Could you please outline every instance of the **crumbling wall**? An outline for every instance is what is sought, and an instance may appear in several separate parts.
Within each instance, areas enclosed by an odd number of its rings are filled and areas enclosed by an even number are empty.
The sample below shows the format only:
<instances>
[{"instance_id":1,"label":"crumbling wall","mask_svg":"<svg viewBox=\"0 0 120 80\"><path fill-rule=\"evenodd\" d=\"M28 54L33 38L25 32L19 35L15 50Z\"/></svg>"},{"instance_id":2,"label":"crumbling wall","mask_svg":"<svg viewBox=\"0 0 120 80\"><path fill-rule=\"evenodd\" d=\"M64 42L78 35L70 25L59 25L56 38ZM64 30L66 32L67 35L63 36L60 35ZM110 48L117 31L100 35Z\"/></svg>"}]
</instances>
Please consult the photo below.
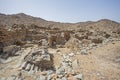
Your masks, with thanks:
<instances>
[{"instance_id":1,"label":"crumbling wall","mask_svg":"<svg viewBox=\"0 0 120 80\"><path fill-rule=\"evenodd\" d=\"M53 47L57 45L65 45L65 44L70 38L70 33L68 32L60 32L53 35L52 33L48 38L48 43L50 47Z\"/></svg>"},{"instance_id":2,"label":"crumbling wall","mask_svg":"<svg viewBox=\"0 0 120 80\"><path fill-rule=\"evenodd\" d=\"M47 40L43 39L42 38L42 42L41 47L37 47L32 50L29 54L24 57L24 61L21 67L21 69L23 69L29 71L35 71L50 70L54 70L53 55L49 53L47 47L48 49L47 45L48 47Z\"/></svg>"}]
</instances>

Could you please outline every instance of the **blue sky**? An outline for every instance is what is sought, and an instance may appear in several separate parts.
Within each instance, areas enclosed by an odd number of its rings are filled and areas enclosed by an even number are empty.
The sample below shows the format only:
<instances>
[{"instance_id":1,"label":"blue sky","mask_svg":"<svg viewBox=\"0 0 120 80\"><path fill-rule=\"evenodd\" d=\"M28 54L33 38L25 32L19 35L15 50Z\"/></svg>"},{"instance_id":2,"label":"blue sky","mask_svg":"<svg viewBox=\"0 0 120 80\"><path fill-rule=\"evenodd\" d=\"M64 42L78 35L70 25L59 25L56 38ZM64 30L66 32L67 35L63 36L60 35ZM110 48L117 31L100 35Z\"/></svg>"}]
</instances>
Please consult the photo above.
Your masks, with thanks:
<instances>
[{"instance_id":1,"label":"blue sky","mask_svg":"<svg viewBox=\"0 0 120 80\"><path fill-rule=\"evenodd\" d=\"M120 0L0 0L0 13L11 14L21 13L25 13L36 17L40 17L44 19L52 21L65 22L76 22L91 21L95 21L101 19L105 19L103 18L114 20L120 22Z\"/></svg>"}]
</instances>

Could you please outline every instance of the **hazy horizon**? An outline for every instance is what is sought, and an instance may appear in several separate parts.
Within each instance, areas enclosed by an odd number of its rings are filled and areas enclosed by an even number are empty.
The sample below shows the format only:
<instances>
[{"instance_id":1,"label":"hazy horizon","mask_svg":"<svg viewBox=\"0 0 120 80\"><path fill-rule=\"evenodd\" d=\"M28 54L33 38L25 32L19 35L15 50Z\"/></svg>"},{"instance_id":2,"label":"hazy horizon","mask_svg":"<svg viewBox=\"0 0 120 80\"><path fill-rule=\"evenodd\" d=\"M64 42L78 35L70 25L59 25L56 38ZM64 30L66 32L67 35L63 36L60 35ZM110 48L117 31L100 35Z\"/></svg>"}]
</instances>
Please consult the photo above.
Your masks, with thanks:
<instances>
[{"instance_id":1,"label":"hazy horizon","mask_svg":"<svg viewBox=\"0 0 120 80\"><path fill-rule=\"evenodd\" d=\"M0 13L7 14L11 14L24 13L35 17L39 17L46 20L50 21L65 22L74 23L79 22L90 21L94 21L102 19L108 19L113 20L119 22L120 22L120 1L118 0L86 0L76 0L72 1L66 0L67 1L62 0L58 1L59 0L51 0L53 1L47 0L15 0L0 0Z\"/></svg>"}]
</instances>

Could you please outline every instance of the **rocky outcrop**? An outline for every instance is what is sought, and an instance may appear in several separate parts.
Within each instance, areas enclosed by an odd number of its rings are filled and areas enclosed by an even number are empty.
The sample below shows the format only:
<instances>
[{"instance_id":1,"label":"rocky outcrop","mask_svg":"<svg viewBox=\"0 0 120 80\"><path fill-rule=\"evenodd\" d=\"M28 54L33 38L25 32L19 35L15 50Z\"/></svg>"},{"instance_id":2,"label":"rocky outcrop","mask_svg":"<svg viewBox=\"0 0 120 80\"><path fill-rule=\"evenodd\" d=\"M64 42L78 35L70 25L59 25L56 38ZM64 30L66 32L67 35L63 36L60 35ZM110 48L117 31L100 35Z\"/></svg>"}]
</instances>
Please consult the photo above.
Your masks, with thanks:
<instances>
[{"instance_id":1,"label":"rocky outcrop","mask_svg":"<svg viewBox=\"0 0 120 80\"><path fill-rule=\"evenodd\" d=\"M1 54L1 58L6 59L9 57L19 55L15 53L20 50L20 46L12 45L9 46L7 46L3 48L3 52Z\"/></svg>"},{"instance_id":2,"label":"rocky outcrop","mask_svg":"<svg viewBox=\"0 0 120 80\"><path fill-rule=\"evenodd\" d=\"M13 44L12 33L13 32L6 30L8 29L0 28L0 39L1 49L4 45L5 46Z\"/></svg>"},{"instance_id":3,"label":"rocky outcrop","mask_svg":"<svg viewBox=\"0 0 120 80\"><path fill-rule=\"evenodd\" d=\"M0 44L5 45L3 46L14 45L20 45L24 43L25 42L21 42L25 40L25 37L26 35L23 29L16 28L18 29L15 28L13 29L14 28L8 29L0 28Z\"/></svg>"}]
</instances>

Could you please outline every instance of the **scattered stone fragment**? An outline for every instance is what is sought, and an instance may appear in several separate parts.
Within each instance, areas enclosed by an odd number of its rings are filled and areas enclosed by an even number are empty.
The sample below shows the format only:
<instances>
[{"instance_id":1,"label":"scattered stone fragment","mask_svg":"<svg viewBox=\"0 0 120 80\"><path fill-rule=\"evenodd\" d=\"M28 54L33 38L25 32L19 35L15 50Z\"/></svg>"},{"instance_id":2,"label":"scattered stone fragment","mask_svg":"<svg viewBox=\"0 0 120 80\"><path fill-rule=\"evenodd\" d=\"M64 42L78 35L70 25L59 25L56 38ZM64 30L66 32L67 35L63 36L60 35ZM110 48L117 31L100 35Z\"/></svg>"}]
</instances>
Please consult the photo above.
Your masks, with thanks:
<instances>
[{"instance_id":1,"label":"scattered stone fragment","mask_svg":"<svg viewBox=\"0 0 120 80\"><path fill-rule=\"evenodd\" d=\"M74 53L67 54L71 57L75 56L74 55Z\"/></svg>"},{"instance_id":2,"label":"scattered stone fragment","mask_svg":"<svg viewBox=\"0 0 120 80\"><path fill-rule=\"evenodd\" d=\"M15 80L17 78L13 77L10 77L6 80ZM0 80L1 80L1 79L0 78Z\"/></svg>"},{"instance_id":3,"label":"scattered stone fragment","mask_svg":"<svg viewBox=\"0 0 120 80\"><path fill-rule=\"evenodd\" d=\"M72 71L73 70L71 66L69 66L65 68L65 73L70 74Z\"/></svg>"},{"instance_id":4,"label":"scattered stone fragment","mask_svg":"<svg viewBox=\"0 0 120 80\"><path fill-rule=\"evenodd\" d=\"M62 68L60 68L56 70L56 74L60 75L64 75L65 73L65 69L61 67Z\"/></svg>"},{"instance_id":5,"label":"scattered stone fragment","mask_svg":"<svg viewBox=\"0 0 120 80\"><path fill-rule=\"evenodd\" d=\"M7 80L7 79L3 77L1 78L0 79L1 80Z\"/></svg>"},{"instance_id":6,"label":"scattered stone fragment","mask_svg":"<svg viewBox=\"0 0 120 80\"><path fill-rule=\"evenodd\" d=\"M64 77L60 80L68 80L66 79L68 78Z\"/></svg>"},{"instance_id":7,"label":"scattered stone fragment","mask_svg":"<svg viewBox=\"0 0 120 80\"><path fill-rule=\"evenodd\" d=\"M35 80L47 80L47 77L42 75L41 75Z\"/></svg>"},{"instance_id":8,"label":"scattered stone fragment","mask_svg":"<svg viewBox=\"0 0 120 80\"><path fill-rule=\"evenodd\" d=\"M31 67L31 65L32 64L28 63L26 69L25 70L29 71Z\"/></svg>"},{"instance_id":9,"label":"scattered stone fragment","mask_svg":"<svg viewBox=\"0 0 120 80\"><path fill-rule=\"evenodd\" d=\"M35 66L34 69L35 72L39 71L38 70L38 66Z\"/></svg>"},{"instance_id":10,"label":"scattered stone fragment","mask_svg":"<svg viewBox=\"0 0 120 80\"><path fill-rule=\"evenodd\" d=\"M72 66L73 70L76 70L74 71L78 70L78 66L79 68L78 64L78 60L76 59L72 62Z\"/></svg>"},{"instance_id":11,"label":"scattered stone fragment","mask_svg":"<svg viewBox=\"0 0 120 80\"><path fill-rule=\"evenodd\" d=\"M83 75L82 74L78 74L78 75L73 76L79 80L83 80Z\"/></svg>"},{"instance_id":12,"label":"scattered stone fragment","mask_svg":"<svg viewBox=\"0 0 120 80\"><path fill-rule=\"evenodd\" d=\"M23 62L23 65L22 63L21 69L25 69L27 65L27 62Z\"/></svg>"},{"instance_id":13,"label":"scattered stone fragment","mask_svg":"<svg viewBox=\"0 0 120 80\"><path fill-rule=\"evenodd\" d=\"M88 50L84 49L82 51L81 49L81 54L86 55L87 55L87 51Z\"/></svg>"},{"instance_id":14,"label":"scattered stone fragment","mask_svg":"<svg viewBox=\"0 0 120 80\"><path fill-rule=\"evenodd\" d=\"M79 55L82 53L79 51L77 51L76 54Z\"/></svg>"},{"instance_id":15,"label":"scattered stone fragment","mask_svg":"<svg viewBox=\"0 0 120 80\"><path fill-rule=\"evenodd\" d=\"M49 74L47 77L47 80L51 80L52 78L51 74L50 76Z\"/></svg>"}]
</instances>

